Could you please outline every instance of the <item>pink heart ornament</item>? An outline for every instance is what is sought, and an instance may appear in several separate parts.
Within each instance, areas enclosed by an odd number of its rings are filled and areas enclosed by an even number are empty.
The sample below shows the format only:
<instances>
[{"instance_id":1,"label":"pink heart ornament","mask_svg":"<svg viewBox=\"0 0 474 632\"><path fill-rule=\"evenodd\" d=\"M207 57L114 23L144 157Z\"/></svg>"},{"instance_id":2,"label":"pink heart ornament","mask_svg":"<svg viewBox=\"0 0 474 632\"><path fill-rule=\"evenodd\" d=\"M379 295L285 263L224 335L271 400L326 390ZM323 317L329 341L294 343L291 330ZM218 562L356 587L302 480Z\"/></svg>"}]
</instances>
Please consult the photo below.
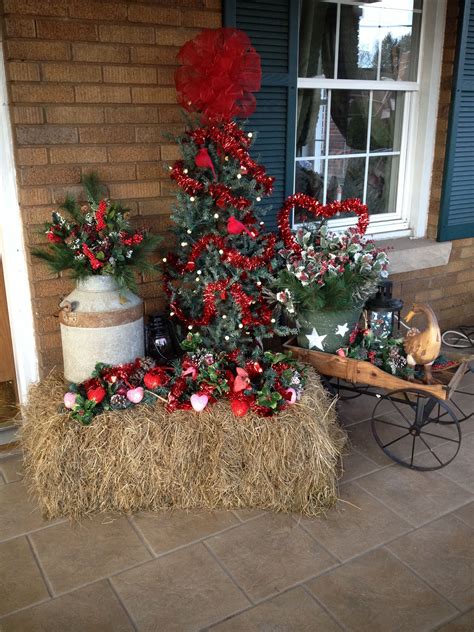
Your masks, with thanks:
<instances>
[{"instance_id":1,"label":"pink heart ornament","mask_svg":"<svg viewBox=\"0 0 474 632\"><path fill-rule=\"evenodd\" d=\"M137 404L141 402L144 396L144 390L142 387L138 387L133 389L128 390L126 396L129 401L135 404Z\"/></svg>"},{"instance_id":2,"label":"pink heart ornament","mask_svg":"<svg viewBox=\"0 0 474 632\"><path fill-rule=\"evenodd\" d=\"M196 394L191 395L190 400L191 404L193 408L196 412L201 412L207 405L209 400L208 396L204 394L200 395L195 393Z\"/></svg>"},{"instance_id":3,"label":"pink heart ornament","mask_svg":"<svg viewBox=\"0 0 474 632\"><path fill-rule=\"evenodd\" d=\"M288 388L286 391L289 395L290 393L290 398L289 402L290 404L294 404L297 400L297 394L296 390L292 388Z\"/></svg>"},{"instance_id":4,"label":"pink heart ornament","mask_svg":"<svg viewBox=\"0 0 474 632\"><path fill-rule=\"evenodd\" d=\"M67 409L71 409L75 406L77 395L76 393L72 392L67 392L64 396L64 404Z\"/></svg>"}]
</instances>

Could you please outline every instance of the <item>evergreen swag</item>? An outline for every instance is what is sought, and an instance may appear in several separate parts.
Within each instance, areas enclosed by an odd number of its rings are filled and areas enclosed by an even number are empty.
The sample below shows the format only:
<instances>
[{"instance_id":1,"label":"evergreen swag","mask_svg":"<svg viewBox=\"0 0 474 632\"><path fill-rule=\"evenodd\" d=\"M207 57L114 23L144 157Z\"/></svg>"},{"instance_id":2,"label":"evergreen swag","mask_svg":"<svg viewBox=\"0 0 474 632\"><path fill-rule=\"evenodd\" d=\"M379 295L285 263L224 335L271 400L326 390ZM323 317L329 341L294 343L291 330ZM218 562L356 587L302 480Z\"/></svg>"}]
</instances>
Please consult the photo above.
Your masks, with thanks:
<instances>
[{"instance_id":1,"label":"evergreen swag","mask_svg":"<svg viewBox=\"0 0 474 632\"><path fill-rule=\"evenodd\" d=\"M224 352L214 352L204 349L200 334L188 334L182 345L186 353L168 366L155 366L153 360L146 358L138 358L133 362L113 367L102 363L97 364L91 378L80 384L71 384L64 398L64 407L70 411L72 418L84 425L89 425L95 416L105 411L127 409L139 404L154 404L157 399L164 403L168 412L179 410L201 410L221 399L228 399L235 416L244 416L249 410L261 416L272 416L300 399L306 380L306 368L288 354L265 351L256 361L250 360L237 351L228 354ZM195 408L192 400L197 397L205 402L201 409Z\"/></svg>"},{"instance_id":2,"label":"evergreen swag","mask_svg":"<svg viewBox=\"0 0 474 632\"><path fill-rule=\"evenodd\" d=\"M66 201L52 215L52 222L45 223L45 233L49 242L48 247L33 249L33 254L47 262L52 271L57 273L71 269L71 276L77 280L93 275L108 275L114 277L121 288L136 289L135 272L152 272L156 267L148 260L161 240L144 229L134 230L127 219L127 209L116 202L112 202L106 198L106 189L99 181L98 177L94 172L82 178L88 202L81 205L71 196L67 196ZM59 211L65 212L66 217Z\"/></svg>"}]
</instances>

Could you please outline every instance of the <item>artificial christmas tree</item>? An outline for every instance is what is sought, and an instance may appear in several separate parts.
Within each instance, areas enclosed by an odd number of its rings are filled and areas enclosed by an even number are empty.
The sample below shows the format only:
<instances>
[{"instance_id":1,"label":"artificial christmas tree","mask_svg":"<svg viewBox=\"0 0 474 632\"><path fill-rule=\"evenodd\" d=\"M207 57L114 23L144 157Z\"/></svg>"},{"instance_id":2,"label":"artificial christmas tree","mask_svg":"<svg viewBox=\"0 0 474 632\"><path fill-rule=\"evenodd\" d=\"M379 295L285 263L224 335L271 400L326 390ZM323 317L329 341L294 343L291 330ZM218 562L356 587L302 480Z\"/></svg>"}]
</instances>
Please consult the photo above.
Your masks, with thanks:
<instances>
[{"instance_id":1,"label":"artificial christmas tree","mask_svg":"<svg viewBox=\"0 0 474 632\"><path fill-rule=\"evenodd\" d=\"M255 98L252 93L259 89L261 73L259 57L244 32L225 28L212 31L204 31L182 48L178 57L181 65L176 74L176 83L181 104L190 112L199 113L201 119L189 120L186 132L177 139L183 157L170 168L171 178L178 184L177 205L172 216L175 226L177 249L164 259L164 283L170 302L171 316L176 318L182 338L190 331L200 333L205 348L230 352L242 350L245 356L258 357L262 352L261 341L276 334L285 335L289 330L278 326L278 317L269 306L264 294L264 288L272 283L276 266L275 235L265 232L263 214L258 205L262 197L270 194L274 179L266 174L265 168L250 157L249 150L253 141L252 131L246 132L232 118L249 116L255 110Z\"/></svg>"}]
</instances>

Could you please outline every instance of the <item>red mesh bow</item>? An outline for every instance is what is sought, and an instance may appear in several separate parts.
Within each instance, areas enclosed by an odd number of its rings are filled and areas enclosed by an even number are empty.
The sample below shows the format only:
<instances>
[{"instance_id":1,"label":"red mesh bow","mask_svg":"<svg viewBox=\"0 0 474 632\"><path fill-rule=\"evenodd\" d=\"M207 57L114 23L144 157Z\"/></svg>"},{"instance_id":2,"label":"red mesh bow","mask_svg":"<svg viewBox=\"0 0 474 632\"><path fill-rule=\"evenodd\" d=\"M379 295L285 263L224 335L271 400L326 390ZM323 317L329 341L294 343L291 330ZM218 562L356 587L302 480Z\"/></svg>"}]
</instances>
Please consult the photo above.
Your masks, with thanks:
<instances>
[{"instance_id":1,"label":"red mesh bow","mask_svg":"<svg viewBox=\"0 0 474 632\"><path fill-rule=\"evenodd\" d=\"M260 57L252 46L249 38L244 32L231 28L221 28L214 30L206 29L183 46L177 56L181 66L176 70L175 79L179 102L186 110L201 112L209 119L228 120L234 117L247 117L255 111L256 99L252 93L260 89L261 75Z\"/></svg>"}]
</instances>

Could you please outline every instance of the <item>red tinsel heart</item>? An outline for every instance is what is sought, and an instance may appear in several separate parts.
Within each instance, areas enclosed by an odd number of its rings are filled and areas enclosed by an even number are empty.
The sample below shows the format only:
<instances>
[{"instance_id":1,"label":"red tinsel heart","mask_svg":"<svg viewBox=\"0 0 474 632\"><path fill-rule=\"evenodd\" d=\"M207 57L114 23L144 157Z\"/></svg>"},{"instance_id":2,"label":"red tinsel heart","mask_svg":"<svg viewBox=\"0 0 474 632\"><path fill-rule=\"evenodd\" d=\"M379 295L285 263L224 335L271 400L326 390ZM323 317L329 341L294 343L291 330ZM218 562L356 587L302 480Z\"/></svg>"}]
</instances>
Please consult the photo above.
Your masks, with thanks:
<instances>
[{"instance_id":1,"label":"red tinsel heart","mask_svg":"<svg viewBox=\"0 0 474 632\"><path fill-rule=\"evenodd\" d=\"M302 248L296 241L290 227L290 215L293 208L300 207L317 217L328 218L332 217L339 213L355 213L359 217L356 229L361 235L365 235L369 222L368 207L359 200L354 198L344 200L340 202L334 202L323 205L314 198L301 193L297 193L288 197L278 215L278 226L286 248L295 252L301 252Z\"/></svg>"}]
</instances>

